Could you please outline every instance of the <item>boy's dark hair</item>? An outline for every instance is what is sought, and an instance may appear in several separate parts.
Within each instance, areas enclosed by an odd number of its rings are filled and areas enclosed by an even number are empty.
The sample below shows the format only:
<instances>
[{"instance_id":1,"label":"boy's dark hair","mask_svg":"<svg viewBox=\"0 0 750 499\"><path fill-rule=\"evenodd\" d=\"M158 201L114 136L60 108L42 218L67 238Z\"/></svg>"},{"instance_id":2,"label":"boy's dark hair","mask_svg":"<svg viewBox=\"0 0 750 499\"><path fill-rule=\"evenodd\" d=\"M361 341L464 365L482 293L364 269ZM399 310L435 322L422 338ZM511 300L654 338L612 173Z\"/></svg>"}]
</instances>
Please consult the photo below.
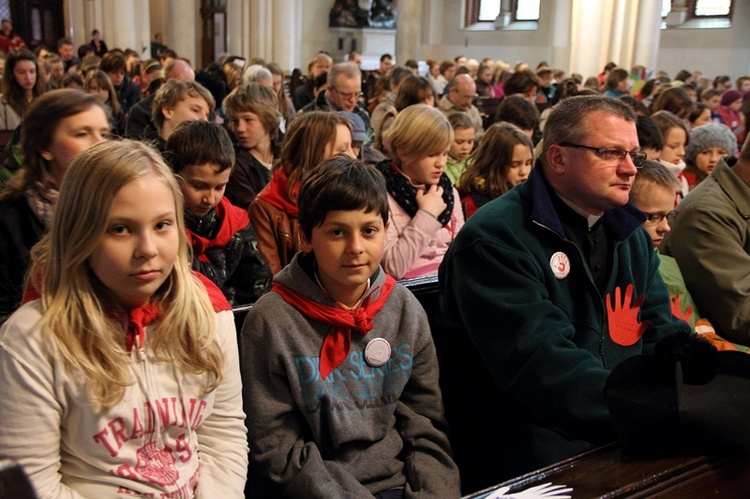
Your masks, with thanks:
<instances>
[{"instance_id":1,"label":"boy's dark hair","mask_svg":"<svg viewBox=\"0 0 750 499\"><path fill-rule=\"evenodd\" d=\"M126 66L125 61L123 57L115 54L108 53L103 57L99 68L106 73L115 73L119 71L119 70L126 71Z\"/></svg>"},{"instance_id":2,"label":"boy's dark hair","mask_svg":"<svg viewBox=\"0 0 750 499\"><path fill-rule=\"evenodd\" d=\"M336 210L378 212L382 218L385 225L388 221L389 207L385 180L381 173L374 167L343 155L337 155L321 163L307 174L302 181L297 200L299 227L309 242L311 240L313 228L322 225L328 213Z\"/></svg>"},{"instance_id":3,"label":"boy's dark hair","mask_svg":"<svg viewBox=\"0 0 750 499\"><path fill-rule=\"evenodd\" d=\"M67 37L62 37L64 38L60 38L57 42L57 47L58 49L64 45L73 45L73 43L72 39Z\"/></svg>"},{"instance_id":4,"label":"boy's dark hair","mask_svg":"<svg viewBox=\"0 0 750 499\"><path fill-rule=\"evenodd\" d=\"M517 126L523 130L535 130L539 123L539 113L535 105L520 94L516 94L505 97L496 111L495 122L509 122Z\"/></svg>"},{"instance_id":5,"label":"boy's dark hair","mask_svg":"<svg viewBox=\"0 0 750 499\"><path fill-rule=\"evenodd\" d=\"M649 112L647 106L640 100L631 95L627 94L618 97L618 99L630 106L634 110L637 115L642 116L648 116Z\"/></svg>"},{"instance_id":6,"label":"boy's dark hair","mask_svg":"<svg viewBox=\"0 0 750 499\"><path fill-rule=\"evenodd\" d=\"M639 144L642 149L653 149L659 151L663 148L663 138L660 130L650 117L642 115L637 117L636 126Z\"/></svg>"},{"instance_id":7,"label":"boy's dark hair","mask_svg":"<svg viewBox=\"0 0 750 499\"><path fill-rule=\"evenodd\" d=\"M83 44L85 45L80 45L77 50L77 55L79 59L84 59L87 55L94 54L94 50L93 47L87 44Z\"/></svg>"},{"instance_id":8,"label":"boy's dark hair","mask_svg":"<svg viewBox=\"0 0 750 499\"><path fill-rule=\"evenodd\" d=\"M223 127L215 123L206 121L191 120L182 123L176 127L167 140L165 148L164 157L176 175L189 166L210 164L218 166L218 172L222 172L234 165L235 159L234 149L229 135Z\"/></svg>"}]
</instances>

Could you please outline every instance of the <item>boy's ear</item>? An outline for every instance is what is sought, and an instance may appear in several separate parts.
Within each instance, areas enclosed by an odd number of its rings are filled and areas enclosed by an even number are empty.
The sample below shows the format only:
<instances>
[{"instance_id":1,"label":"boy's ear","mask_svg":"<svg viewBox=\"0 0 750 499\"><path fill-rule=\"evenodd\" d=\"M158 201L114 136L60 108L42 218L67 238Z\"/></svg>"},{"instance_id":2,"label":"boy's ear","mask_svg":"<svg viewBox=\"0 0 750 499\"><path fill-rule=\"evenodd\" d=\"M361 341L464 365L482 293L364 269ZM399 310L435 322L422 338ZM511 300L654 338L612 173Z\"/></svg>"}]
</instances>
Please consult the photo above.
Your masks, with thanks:
<instances>
[{"instance_id":1,"label":"boy's ear","mask_svg":"<svg viewBox=\"0 0 750 499\"><path fill-rule=\"evenodd\" d=\"M172 119L174 113L174 109L173 108L165 107L163 106L161 110L162 113L165 119L170 120Z\"/></svg>"},{"instance_id":2,"label":"boy's ear","mask_svg":"<svg viewBox=\"0 0 750 499\"><path fill-rule=\"evenodd\" d=\"M300 249L304 252L309 254L312 250L311 242L309 241L308 241L307 237L304 232L300 230L299 234L300 244Z\"/></svg>"}]
</instances>

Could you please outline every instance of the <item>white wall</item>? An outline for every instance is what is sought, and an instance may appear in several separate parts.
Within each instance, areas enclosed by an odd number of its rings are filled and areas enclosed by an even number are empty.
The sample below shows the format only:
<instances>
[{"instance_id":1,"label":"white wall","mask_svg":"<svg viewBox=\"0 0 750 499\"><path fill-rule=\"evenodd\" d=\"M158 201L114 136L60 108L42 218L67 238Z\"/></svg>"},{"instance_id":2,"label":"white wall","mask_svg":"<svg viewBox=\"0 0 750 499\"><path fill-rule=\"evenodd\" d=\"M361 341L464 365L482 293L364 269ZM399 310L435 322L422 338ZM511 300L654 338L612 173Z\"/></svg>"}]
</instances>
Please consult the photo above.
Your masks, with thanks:
<instances>
[{"instance_id":1,"label":"white wall","mask_svg":"<svg viewBox=\"0 0 750 499\"><path fill-rule=\"evenodd\" d=\"M680 69L699 70L708 78L725 74L731 76L733 81L739 76L750 75L750 1L734 1L733 23L730 28L696 29L683 28L667 29L661 31L657 68L665 70L673 77Z\"/></svg>"}]
</instances>

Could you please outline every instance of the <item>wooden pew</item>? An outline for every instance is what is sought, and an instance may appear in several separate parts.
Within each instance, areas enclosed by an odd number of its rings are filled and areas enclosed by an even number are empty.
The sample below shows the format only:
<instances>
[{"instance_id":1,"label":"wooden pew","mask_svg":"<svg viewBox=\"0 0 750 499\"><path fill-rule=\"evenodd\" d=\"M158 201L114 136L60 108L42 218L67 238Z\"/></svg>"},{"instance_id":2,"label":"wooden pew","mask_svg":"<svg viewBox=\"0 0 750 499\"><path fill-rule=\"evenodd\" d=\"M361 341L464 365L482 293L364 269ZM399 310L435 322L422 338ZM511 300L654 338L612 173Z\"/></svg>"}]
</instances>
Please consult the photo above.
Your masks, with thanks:
<instances>
[{"instance_id":1,"label":"wooden pew","mask_svg":"<svg viewBox=\"0 0 750 499\"><path fill-rule=\"evenodd\" d=\"M618 444L611 444L525 475L509 480L489 489L467 496L473 499L485 498L492 491L505 486L510 487L508 494L546 483L565 485L572 488L571 496L575 499L602 497L611 498L643 498L647 497L700 498L710 497L733 498L746 498L750 489L750 456L742 455L709 456L701 455L684 455L664 457L654 457L634 455L625 450Z\"/></svg>"}]
</instances>

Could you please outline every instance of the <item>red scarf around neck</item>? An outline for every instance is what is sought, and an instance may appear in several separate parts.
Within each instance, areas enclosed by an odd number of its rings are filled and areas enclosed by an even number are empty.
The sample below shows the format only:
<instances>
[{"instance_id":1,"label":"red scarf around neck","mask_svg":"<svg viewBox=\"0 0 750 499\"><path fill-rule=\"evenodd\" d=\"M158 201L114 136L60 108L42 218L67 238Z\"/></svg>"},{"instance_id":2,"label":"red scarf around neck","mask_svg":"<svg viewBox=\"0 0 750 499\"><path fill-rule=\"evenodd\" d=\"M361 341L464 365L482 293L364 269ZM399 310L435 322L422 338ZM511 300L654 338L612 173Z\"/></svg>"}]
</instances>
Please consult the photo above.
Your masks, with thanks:
<instances>
[{"instance_id":1,"label":"red scarf around neck","mask_svg":"<svg viewBox=\"0 0 750 499\"><path fill-rule=\"evenodd\" d=\"M290 305L306 316L311 319L332 326L324 340L321 348L319 366L321 378L324 379L346 359L351 347L351 334L353 330L365 336L373 327L372 320L383 307L396 283L394 278L386 274L385 282L377 299L371 302L369 296L358 309L352 312L337 307L333 307L321 304L275 281L271 290L277 293Z\"/></svg>"},{"instance_id":2,"label":"red scarf around neck","mask_svg":"<svg viewBox=\"0 0 750 499\"><path fill-rule=\"evenodd\" d=\"M220 229L214 238L210 239L199 235L191 231L186 226L185 230L194 253L201 262L209 263L209 260L205 253L209 248L218 247L224 247L230 241L234 234L243 229L250 223L247 212L235 206L224 196L215 208L216 216L220 222Z\"/></svg>"},{"instance_id":3,"label":"red scarf around neck","mask_svg":"<svg viewBox=\"0 0 750 499\"><path fill-rule=\"evenodd\" d=\"M298 216L298 210L296 202L290 199L289 194L288 178L282 166L278 167L272 174L269 184L261 190L257 197L262 199L291 216L297 218ZM293 187L292 193L295 197L299 190L300 185L298 181Z\"/></svg>"},{"instance_id":4,"label":"red scarf around neck","mask_svg":"<svg viewBox=\"0 0 750 499\"><path fill-rule=\"evenodd\" d=\"M145 345L145 327L150 324L159 317L160 312L158 304L150 301L147 305L131 309L128 314L128 328L126 334L125 341L126 351L131 351L133 347L140 350Z\"/></svg>"}]
</instances>

